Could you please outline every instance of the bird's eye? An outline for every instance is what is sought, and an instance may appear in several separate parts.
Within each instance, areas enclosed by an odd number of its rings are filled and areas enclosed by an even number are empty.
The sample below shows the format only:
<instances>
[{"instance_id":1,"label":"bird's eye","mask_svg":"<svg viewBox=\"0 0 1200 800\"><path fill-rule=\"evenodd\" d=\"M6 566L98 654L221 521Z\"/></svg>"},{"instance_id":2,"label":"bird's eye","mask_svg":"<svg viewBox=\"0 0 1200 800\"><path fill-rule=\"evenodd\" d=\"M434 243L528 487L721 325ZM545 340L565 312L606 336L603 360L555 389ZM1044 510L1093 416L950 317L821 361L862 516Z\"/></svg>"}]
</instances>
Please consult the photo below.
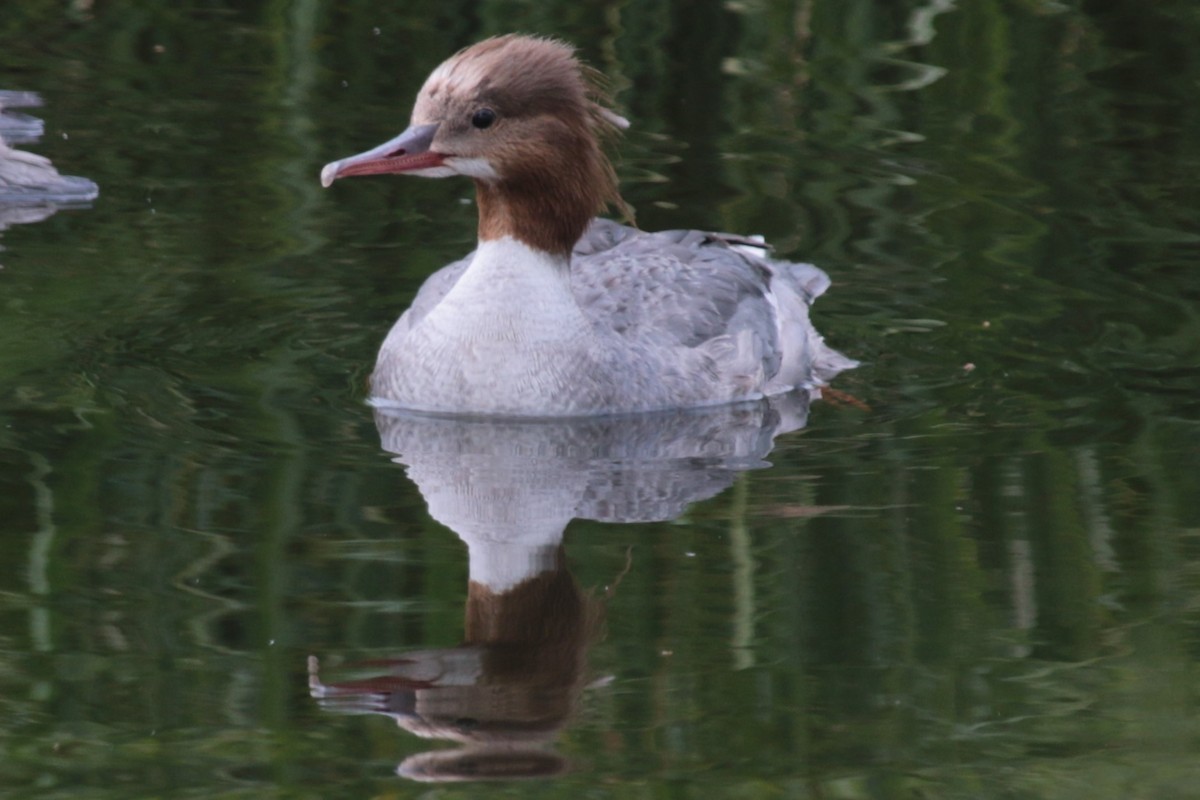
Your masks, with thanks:
<instances>
[{"instance_id":1,"label":"bird's eye","mask_svg":"<svg viewBox=\"0 0 1200 800\"><path fill-rule=\"evenodd\" d=\"M492 109L487 107L476 110L471 119L472 125L478 129L485 129L491 126L496 119L497 115Z\"/></svg>"}]
</instances>

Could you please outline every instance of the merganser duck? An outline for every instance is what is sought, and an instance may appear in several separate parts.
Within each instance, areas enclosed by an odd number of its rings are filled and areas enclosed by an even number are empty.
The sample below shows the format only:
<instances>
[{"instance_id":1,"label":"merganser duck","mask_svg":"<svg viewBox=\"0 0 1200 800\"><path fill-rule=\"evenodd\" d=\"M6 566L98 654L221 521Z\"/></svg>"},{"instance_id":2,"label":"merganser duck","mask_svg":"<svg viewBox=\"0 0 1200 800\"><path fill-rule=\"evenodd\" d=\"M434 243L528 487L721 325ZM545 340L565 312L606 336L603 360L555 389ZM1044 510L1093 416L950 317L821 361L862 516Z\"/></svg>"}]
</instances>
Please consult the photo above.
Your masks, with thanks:
<instances>
[{"instance_id":1,"label":"merganser duck","mask_svg":"<svg viewBox=\"0 0 1200 800\"><path fill-rule=\"evenodd\" d=\"M765 246L745 238L695 231L649 233L595 217L608 203L624 210L613 168L602 149L602 139L629 124L609 108L596 74L576 59L573 47L551 39L504 34L459 51L432 72L418 95L407 130L374 149L325 165L320 176L324 187L341 177L395 172L430 177L467 176L475 181L479 217L477 250L431 275L384 341L370 383L374 403L438 413L534 417L593 415L660 410L732 403L819 385L855 363L826 346L809 321L808 305L829 286L829 278L815 266L767 259Z\"/></svg>"},{"instance_id":2,"label":"merganser duck","mask_svg":"<svg viewBox=\"0 0 1200 800\"><path fill-rule=\"evenodd\" d=\"M87 203L98 196L98 186L86 178L60 175L49 159L43 156L15 149L10 144L21 142L36 142L43 133L44 125L41 120L31 116L10 112L9 108L41 106L41 97L32 92L0 90L0 230L3 230L5 220L14 216L9 209L16 209L17 222L37 221L55 212L57 205L75 205ZM39 215L27 213L29 207L42 207L50 212Z\"/></svg>"},{"instance_id":3,"label":"merganser duck","mask_svg":"<svg viewBox=\"0 0 1200 800\"><path fill-rule=\"evenodd\" d=\"M36 92L24 91L0 90L0 139L10 145L37 141L44 134L44 124L42 120L22 113L11 112L7 109L18 108L37 107L43 105L41 98Z\"/></svg>"},{"instance_id":4,"label":"merganser duck","mask_svg":"<svg viewBox=\"0 0 1200 800\"><path fill-rule=\"evenodd\" d=\"M83 177L61 175L49 159L44 156L12 148L0 137L0 208L25 205L47 206L53 209L57 205L85 204L98 197L98 186L92 181Z\"/></svg>"}]
</instances>

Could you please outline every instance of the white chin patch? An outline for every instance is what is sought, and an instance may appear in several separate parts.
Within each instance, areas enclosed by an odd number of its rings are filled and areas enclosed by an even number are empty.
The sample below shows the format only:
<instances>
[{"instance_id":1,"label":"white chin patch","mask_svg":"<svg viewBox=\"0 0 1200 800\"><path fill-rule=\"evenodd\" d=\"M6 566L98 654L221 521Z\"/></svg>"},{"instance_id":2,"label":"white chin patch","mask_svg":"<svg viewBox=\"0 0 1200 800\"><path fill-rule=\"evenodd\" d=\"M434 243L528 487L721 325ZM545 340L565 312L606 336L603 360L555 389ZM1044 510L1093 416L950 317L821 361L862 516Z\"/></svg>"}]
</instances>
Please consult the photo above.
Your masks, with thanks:
<instances>
[{"instance_id":1,"label":"white chin patch","mask_svg":"<svg viewBox=\"0 0 1200 800\"><path fill-rule=\"evenodd\" d=\"M460 174L447 163L438 166L408 171L404 174L430 178L440 178L449 177Z\"/></svg>"},{"instance_id":2,"label":"white chin patch","mask_svg":"<svg viewBox=\"0 0 1200 800\"><path fill-rule=\"evenodd\" d=\"M451 169L452 173L479 179L497 179L499 176L488 160L483 158L450 157L445 159L445 166Z\"/></svg>"}]
</instances>

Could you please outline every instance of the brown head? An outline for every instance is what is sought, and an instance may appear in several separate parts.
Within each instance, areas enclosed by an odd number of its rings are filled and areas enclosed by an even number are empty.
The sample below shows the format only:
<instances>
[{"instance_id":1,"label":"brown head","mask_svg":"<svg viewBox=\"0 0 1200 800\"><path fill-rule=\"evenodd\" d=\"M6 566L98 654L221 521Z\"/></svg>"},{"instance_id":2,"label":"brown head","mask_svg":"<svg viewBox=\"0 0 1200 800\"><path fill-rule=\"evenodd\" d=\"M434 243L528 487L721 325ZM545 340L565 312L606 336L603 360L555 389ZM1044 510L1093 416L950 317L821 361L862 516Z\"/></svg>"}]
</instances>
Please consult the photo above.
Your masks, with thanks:
<instances>
[{"instance_id":1,"label":"brown head","mask_svg":"<svg viewBox=\"0 0 1200 800\"><path fill-rule=\"evenodd\" d=\"M469 176L476 181L479 210L479 234L481 241L511 236L543 251L567 255L592 218L610 202L626 212L618 191L615 174L601 144L606 135L629 124L605 107L607 100L595 73L577 60L572 47L557 41L520 35L493 37L461 51L433 70L417 97L409 128L397 138L367 152L328 164L321 173L325 187L341 176L387 173L409 173L428 177Z\"/></svg>"}]
</instances>

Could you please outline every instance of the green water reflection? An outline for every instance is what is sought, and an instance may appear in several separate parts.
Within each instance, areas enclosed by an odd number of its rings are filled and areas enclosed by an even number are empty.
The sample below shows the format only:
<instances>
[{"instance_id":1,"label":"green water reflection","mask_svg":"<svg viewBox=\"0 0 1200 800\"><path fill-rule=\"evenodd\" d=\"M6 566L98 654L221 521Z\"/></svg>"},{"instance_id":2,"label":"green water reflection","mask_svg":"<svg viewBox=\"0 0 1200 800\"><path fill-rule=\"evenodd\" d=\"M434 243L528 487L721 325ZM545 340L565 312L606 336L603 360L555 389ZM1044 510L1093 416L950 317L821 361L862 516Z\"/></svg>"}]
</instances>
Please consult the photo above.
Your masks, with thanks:
<instances>
[{"instance_id":1,"label":"green water reflection","mask_svg":"<svg viewBox=\"0 0 1200 800\"><path fill-rule=\"evenodd\" d=\"M328 3L68 3L28 0L0 13L0 87L41 92L47 134L30 148L102 187L95 206L0 232L0 782L18 797L421 797L429 788L394 776L405 758L434 748L383 717L328 715L309 697L306 656L353 661L458 645L464 636L467 554L384 451L361 390L380 338L426 274L470 248L475 225L466 183L378 179L320 190L319 165L397 131L426 72L453 50L487 34L521 28L565 36L610 77L633 124L620 169L641 225L763 232L786 255L822 264L835 282L814 313L831 344L866 362L812 408L807 430L780 438L769 461L672 523L571 523L564 548L571 575L603 609L605 631L587 648L588 685L555 745L573 769L555 780L487 788L520 796L1185 798L1200 784L1200 430L1200 194L1200 7L1189 1L1092 3L1033 0L949 2ZM471 784L440 789L445 798L479 793Z\"/></svg>"}]
</instances>

